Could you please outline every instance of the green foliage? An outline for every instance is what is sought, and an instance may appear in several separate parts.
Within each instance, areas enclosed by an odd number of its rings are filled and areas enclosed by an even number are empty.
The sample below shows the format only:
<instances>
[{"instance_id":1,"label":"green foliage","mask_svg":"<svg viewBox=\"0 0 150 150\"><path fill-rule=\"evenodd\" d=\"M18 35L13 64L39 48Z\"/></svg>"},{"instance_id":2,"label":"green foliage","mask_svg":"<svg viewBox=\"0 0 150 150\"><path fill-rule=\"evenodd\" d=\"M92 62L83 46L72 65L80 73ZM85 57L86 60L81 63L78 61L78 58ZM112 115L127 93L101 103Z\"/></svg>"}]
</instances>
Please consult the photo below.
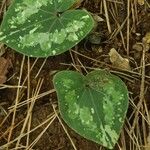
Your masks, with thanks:
<instances>
[{"instance_id":1,"label":"green foliage","mask_svg":"<svg viewBox=\"0 0 150 150\"><path fill-rule=\"evenodd\" d=\"M53 81L57 93L60 112L65 122L73 129L82 136L98 143L112 150L118 139L128 107L128 92L124 83L117 77L105 71L100 70L98 71L94 71L85 76L84 76L79 73L71 71L62 71L56 74ZM29 56L38 57L46 57L60 54L68 50L74 46L79 42L91 31L94 26L94 22L90 14L85 10L68 10L77 0L14 0L8 11L4 17L1 27L0 36L0 41L19 52Z\"/></svg>"},{"instance_id":2,"label":"green foliage","mask_svg":"<svg viewBox=\"0 0 150 150\"><path fill-rule=\"evenodd\" d=\"M120 132L124 121L128 106L128 92L126 87L122 80L116 76L109 73L108 71L101 70L90 72L86 77L77 72L69 71L62 71L56 74L53 81L57 93L59 105L59 109L62 117L67 124L79 134L84 137L100 144L110 149L112 149L116 143L119 137Z\"/></svg>"},{"instance_id":3,"label":"green foliage","mask_svg":"<svg viewBox=\"0 0 150 150\"><path fill-rule=\"evenodd\" d=\"M79 42L90 32L94 25L94 22L90 14L85 10L68 10L77 0L14 0L11 5L4 18L1 26L0 41L19 52L29 56L38 57L44 57L56 55L60 54L68 50L74 46Z\"/></svg>"}]
</instances>

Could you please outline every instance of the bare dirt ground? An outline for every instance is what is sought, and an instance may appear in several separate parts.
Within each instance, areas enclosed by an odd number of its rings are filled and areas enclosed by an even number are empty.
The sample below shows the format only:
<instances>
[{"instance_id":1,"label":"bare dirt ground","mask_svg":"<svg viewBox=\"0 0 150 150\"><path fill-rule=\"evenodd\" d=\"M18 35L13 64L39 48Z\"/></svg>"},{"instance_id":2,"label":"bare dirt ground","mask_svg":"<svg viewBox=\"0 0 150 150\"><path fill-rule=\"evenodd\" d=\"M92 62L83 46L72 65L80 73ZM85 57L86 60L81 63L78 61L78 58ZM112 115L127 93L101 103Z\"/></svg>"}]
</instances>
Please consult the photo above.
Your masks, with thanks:
<instances>
[{"instance_id":1,"label":"bare dirt ground","mask_svg":"<svg viewBox=\"0 0 150 150\"><path fill-rule=\"evenodd\" d=\"M126 84L128 88L130 96L130 104L124 126L121 133L119 140L114 149L117 150L150 150L150 50L147 38L150 31L150 0L83 0L79 7L86 9L94 15L98 24L93 31L82 41L76 46L69 51L61 55L44 59L29 58L18 53L2 44L0 46L2 52L3 49L4 53L0 57L0 139L0 149L15 150L21 149L22 150L105 150L106 148L83 138L70 129L62 120L59 113L56 94L52 83L53 75L58 71L67 69L80 71L84 73L99 68L106 69L120 77ZM0 15L1 20L11 1L5 0L1 0ZM109 53L113 47L117 52L112 54Z\"/></svg>"}]
</instances>

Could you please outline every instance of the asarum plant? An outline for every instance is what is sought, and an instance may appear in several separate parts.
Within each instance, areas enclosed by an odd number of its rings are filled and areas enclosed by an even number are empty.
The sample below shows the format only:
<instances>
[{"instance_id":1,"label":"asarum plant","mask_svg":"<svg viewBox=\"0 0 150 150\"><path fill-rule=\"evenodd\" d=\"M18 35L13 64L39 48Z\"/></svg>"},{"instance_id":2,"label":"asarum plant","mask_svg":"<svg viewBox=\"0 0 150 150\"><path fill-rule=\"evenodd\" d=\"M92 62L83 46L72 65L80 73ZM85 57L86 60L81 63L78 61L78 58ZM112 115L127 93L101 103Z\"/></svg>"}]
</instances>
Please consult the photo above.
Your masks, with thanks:
<instances>
[{"instance_id":1,"label":"asarum plant","mask_svg":"<svg viewBox=\"0 0 150 150\"><path fill-rule=\"evenodd\" d=\"M74 130L79 134L84 137L102 145L110 149L113 149L119 137L120 133L126 114L128 107L128 91L124 83L119 77L113 75L106 71L102 70L91 71L86 77L77 72L71 71L64 71L58 72L55 76L53 81L55 88L57 92L60 113L65 122Z\"/></svg>"},{"instance_id":2,"label":"asarum plant","mask_svg":"<svg viewBox=\"0 0 150 150\"><path fill-rule=\"evenodd\" d=\"M57 55L62 53L68 50L74 46L82 40L92 29L94 25L94 21L90 14L85 10L68 10L77 0L14 0L12 4L6 14L4 18L1 26L0 37L0 41L1 41L13 49L19 52L29 56L36 57L44 57Z\"/></svg>"},{"instance_id":3,"label":"asarum plant","mask_svg":"<svg viewBox=\"0 0 150 150\"><path fill-rule=\"evenodd\" d=\"M107 71L101 70L97 70L91 72L85 76L81 75L80 73L72 71L62 71L57 73L54 77L53 83L57 93L60 113L65 122L75 131L82 136L106 147L112 150L118 140L124 121L128 107L128 92L127 88L120 78L111 74ZM94 27L95 23L91 15L85 10L76 9L78 10L69 9L77 0L14 0L5 15L0 28L0 41L4 43L8 46L23 54L33 57L45 57L58 55L70 49L82 40Z\"/></svg>"}]
</instances>

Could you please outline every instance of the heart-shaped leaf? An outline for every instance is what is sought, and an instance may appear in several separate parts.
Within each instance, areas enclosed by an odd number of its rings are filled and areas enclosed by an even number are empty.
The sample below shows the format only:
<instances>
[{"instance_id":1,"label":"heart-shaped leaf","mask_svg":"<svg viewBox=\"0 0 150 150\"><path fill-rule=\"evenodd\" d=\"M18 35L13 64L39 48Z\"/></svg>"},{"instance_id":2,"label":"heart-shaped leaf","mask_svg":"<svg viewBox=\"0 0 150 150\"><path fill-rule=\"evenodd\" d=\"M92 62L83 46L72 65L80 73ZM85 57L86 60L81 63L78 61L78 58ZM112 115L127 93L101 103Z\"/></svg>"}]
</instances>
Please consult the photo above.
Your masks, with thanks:
<instances>
[{"instance_id":1,"label":"heart-shaped leaf","mask_svg":"<svg viewBox=\"0 0 150 150\"><path fill-rule=\"evenodd\" d=\"M94 71L90 73L86 76L81 75L80 73L71 71L62 71L56 74L54 78L54 85L57 93L59 105L60 112L62 117L67 124L74 130L79 134L84 137L102 145L110 149L114 147L119 137L120 132L124 121L128 106L128 91L124 83L121 79L114 75L113 75L106 71L98 70L99 71Z\"/></svg>"},{"instance_id":2,"label":"heart-shaped leaf","mask_svg":"<svg viewBox=\"0 0 150 150\"><path fill-rule=\"evenodd\" d=\"M80 41L90 32L94 25L94 22L90 14L85 10L67 10L78 0L14 0L4 18L1 26L0 39L5 44L19 52L23 53L23 54L35 57L44 57L61 54L69 49L75 45Z\"/></svg>"}]
</instances>

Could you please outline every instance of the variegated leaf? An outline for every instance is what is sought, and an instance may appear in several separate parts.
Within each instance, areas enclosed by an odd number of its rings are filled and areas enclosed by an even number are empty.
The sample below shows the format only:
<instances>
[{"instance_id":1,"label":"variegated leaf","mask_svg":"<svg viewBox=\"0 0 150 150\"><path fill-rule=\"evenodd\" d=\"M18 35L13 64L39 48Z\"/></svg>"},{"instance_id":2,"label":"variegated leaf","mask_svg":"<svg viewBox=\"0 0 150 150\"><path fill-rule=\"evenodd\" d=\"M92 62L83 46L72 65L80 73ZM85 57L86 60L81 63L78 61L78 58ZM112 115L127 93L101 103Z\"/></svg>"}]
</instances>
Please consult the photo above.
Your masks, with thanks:
<instances>
[{"instance_id":1,"label":"variegated leaf","mask_svg":"<svg viewBox=\"0 0 150 150\"><path fill-rule=\"evenodd\" d=\"M4 43L17 51L29 56L38 57L44 57L56 55L60 54L68 50L79 42L90 32L94 25L94 22L90 14L85 10L68 10L77 0L14 0L11 5L4 18L1 26L0 37L0 41Z\"/></svg>"},{"instance_id":2,"label":"variegated leaf","mask_svg":"<svg viewBox=\"0 0 150 150\"><path fill-rule=\"evenodd\" d=\"M59 105L60 112L62 117L67 124L80 135L86 138L102 145L110 149L114 147L118 139L123 125L127 110L128 106L128 93L127 88L122 80L116 76L109 73L109 72L101 70L90 72L86 77L77 72L69 71L62 71L56 74L54 78L54 85L57 93Z\"/></svg>"}]
</instances>

